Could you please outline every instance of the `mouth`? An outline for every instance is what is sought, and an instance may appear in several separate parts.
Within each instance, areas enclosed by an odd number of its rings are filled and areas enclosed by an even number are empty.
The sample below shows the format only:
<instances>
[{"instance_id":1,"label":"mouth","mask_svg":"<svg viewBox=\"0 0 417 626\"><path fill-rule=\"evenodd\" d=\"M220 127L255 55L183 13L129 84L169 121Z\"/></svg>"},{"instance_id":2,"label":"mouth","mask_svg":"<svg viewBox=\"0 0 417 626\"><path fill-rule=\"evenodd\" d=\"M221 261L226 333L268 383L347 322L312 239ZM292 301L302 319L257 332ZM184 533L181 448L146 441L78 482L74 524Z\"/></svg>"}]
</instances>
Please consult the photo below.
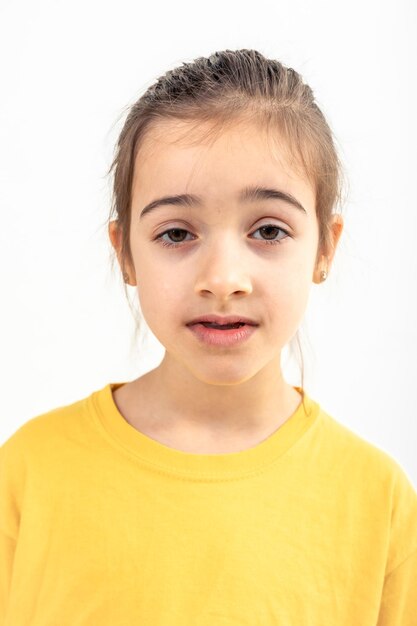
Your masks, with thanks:
<instances>
[{"instance_id":1,"label":"mouth","mask_svg":"<svg viewBox=\"0 0 417 626\"><path fill-rule=\"evenodd\" d=\"M240 328L244 326L257 326L260 324L249 318L237 315L221 316L213 314L209 314L194 319L189 322L187 326L201 325L207 328L211 328L225 330Z\"/></svg>"},{"instance_id":2,"label":"mouth","mask_svg":"<svg viewBox=\"0 0 417 626\"><path fill-rule=\"evenodd\" d=\"M195 325L201 325L205 327L206 328L210 328L220 330L222 331L227 330L240 328L246 325L246 324L242 322L225 324L219 324L208 322L199 322L196 324L192 324Z\"/></svg>"},{"instance_id":3,"label":"mouth","mask_svg":"<svg viewBox=\"0 0 417 626\"><path fill-rule=\"evenodd\" d=\"M239 322L224 324L220 324L212 322L205 322L203 321L187 325L200 342L209 346L229 348L246 342L257 329L257 325Z\"/></svg>"}]
</instances>

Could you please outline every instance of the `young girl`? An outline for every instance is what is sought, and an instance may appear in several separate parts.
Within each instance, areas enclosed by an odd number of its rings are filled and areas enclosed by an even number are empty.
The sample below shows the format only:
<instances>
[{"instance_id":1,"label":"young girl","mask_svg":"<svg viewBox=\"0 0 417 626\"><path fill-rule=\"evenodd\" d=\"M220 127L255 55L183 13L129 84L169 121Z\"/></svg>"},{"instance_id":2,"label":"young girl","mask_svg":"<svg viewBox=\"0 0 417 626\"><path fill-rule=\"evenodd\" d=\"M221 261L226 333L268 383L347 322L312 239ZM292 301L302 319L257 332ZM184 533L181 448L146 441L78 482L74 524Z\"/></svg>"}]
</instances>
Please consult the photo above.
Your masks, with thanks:
<instances>
[{"instance_id":1,"label":"young girl","mask_svg":"<svg viewBox=\"0 0 417 626\"><path fill-rule=\"evenodd\" d=\"M341 168L329 128L308 87L297 72L253 50L225 50L166 73L132 106L119 139L113 164L115 220L109 220L109 233L126 283L136 288L144 319L166 350L160 365L132 382L110 383L83 399L29 420L0 447L0 626L175 626L266 625L297 626L415 626L417 622L417 494L398 462L339 423L301 388L286 383L281 370L281 352L296 333L306 309L310 287L327 279L343 226L342 217L332 211L340 197Z\"/></svg>"}]
</instances>

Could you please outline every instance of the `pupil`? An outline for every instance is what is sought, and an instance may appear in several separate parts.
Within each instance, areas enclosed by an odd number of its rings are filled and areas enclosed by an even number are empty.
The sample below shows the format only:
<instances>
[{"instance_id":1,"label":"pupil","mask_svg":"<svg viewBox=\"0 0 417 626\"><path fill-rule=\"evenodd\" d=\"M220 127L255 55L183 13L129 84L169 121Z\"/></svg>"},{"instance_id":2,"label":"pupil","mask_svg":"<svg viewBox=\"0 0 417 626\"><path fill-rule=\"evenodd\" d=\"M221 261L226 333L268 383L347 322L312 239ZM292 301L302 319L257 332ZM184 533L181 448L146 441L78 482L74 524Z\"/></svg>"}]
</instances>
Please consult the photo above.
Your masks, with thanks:
<instances>
[{"instance_id":1,"label":"pupil","mask_svg":"<svg viewBox=\"0 0 417 626\"><path fill-rule=\"evenodd\" d=\"M264 231L269 231L272 229L273 231L278 229L278 227L272 226L264 226L266 227L262 227ZM274 238L274 234L273 233L271 238ZM266 234L268 238L268 232ZM269 234L271 237L270 233Z\"/></svg>"},{"instance_id":2,"label":"pupil","mask_svg":"<svg viewBox=\"0 0 417 626\"><path fill-rule=\"evenodd\" d=\"M183 231L180 229L172 229L171 228L170 233L171 238L173 238L175 242L179 242L178 241L174 239L178 236L181 242L181 234L183 234Z\"/></svg>"}]
</instances>

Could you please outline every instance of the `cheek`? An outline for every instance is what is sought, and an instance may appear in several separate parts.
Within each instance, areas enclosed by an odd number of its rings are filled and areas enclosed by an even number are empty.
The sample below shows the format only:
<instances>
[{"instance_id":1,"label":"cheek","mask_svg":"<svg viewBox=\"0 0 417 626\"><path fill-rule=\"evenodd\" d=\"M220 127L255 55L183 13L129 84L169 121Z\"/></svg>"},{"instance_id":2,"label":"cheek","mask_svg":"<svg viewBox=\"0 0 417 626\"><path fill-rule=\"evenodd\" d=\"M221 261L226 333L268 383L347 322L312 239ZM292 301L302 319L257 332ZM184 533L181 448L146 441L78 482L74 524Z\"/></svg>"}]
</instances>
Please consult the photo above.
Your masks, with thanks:
<instances>
[{"instance_id":1,"label":"cheek","mask_svg":"<svg viewBox=\"0 0 417 626\"><path fill-rule=\"evenodd\" d=\"M145 319L147 324L154 334L157 334L158 330L166 325L167 321L167 317L173 319L177 315L183 311L184 303L179 278L174 276L169 271L169 275L154 267L145 268L138 276L137 294L142 314Z\"/></svg>"},{"instance_id":2,"label":"cheek","mask_svg":"<svg viewBox=\"0 0 417 626\"><path fill-rule=\"evenodd\" d=\"M273 323L293 326L297 326L300 322L306 310L311 286L311 279L309 274L304 267L304 271L292 271L284 272L268 282L265 288L266 292L264 297L266 305Z\"/></svg>"}]
</instances>

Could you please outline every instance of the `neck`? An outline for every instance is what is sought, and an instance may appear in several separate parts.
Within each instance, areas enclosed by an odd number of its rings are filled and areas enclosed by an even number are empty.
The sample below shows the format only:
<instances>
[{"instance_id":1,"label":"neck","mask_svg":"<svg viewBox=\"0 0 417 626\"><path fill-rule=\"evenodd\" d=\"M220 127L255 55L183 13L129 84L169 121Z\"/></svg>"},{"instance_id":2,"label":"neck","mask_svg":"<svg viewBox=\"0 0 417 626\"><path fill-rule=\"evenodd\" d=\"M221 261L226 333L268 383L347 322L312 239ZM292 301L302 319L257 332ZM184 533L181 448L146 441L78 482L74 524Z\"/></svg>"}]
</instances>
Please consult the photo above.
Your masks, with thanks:
<instances>
[{"instance_id":1,"label":"neck","mask_svg":"<svg viewBox=\"0 0 417 626\"><path fill-rule=\"evenodd\" d=\"M211 384L200 380L184 367L165 354L164 358L160 365L133 382L133 392L139 406L145 407L148 417L153 426L178 431L184 430L197 433L206 432L224 434L237 434L248 435L275 430L294 413L301 401L301 395L283 379L280 362L273 361L251 378L238 384Z\"/></svg>"}]
</instances>

